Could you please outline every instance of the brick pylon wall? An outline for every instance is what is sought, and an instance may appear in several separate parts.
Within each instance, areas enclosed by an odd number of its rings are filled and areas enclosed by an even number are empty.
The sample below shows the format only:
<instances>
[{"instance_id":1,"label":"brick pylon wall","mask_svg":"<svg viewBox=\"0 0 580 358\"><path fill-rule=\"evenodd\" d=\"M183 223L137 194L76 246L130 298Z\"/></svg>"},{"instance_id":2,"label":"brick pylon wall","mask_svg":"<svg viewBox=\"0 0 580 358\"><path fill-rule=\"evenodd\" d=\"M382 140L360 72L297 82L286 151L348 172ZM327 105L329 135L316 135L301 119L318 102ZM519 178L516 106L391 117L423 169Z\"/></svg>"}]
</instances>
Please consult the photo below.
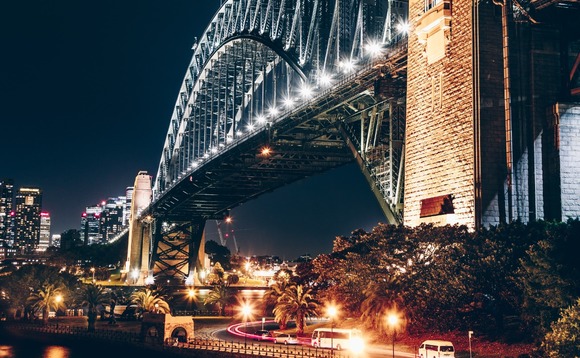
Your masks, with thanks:
<instances>
[{"instance_id":1,"label":"brick pylon wall","mask_svg":"<svg viewBox=\"0 0 580 358\"><path fill-rule=\"evenodd\" d=\"M409 34L409 51L408 56L405 183L404 204L404 223L413 227L423 222L452 223L466 224L470 227L475 227L474 139L473 78L472 33L472 1L449 1L450 8L450 27L442 29L443 33L433 35L435 49L444 41L444 57L434 61L429 58L430 50L420 32L430 25L424 21L429 13L433 13L436 8L425 12L425 0L409 0L409 19L412 30ZM448 214L421 218L421 202L437 196L453 195L453 214Z\"/></svg>"}]
</instances>

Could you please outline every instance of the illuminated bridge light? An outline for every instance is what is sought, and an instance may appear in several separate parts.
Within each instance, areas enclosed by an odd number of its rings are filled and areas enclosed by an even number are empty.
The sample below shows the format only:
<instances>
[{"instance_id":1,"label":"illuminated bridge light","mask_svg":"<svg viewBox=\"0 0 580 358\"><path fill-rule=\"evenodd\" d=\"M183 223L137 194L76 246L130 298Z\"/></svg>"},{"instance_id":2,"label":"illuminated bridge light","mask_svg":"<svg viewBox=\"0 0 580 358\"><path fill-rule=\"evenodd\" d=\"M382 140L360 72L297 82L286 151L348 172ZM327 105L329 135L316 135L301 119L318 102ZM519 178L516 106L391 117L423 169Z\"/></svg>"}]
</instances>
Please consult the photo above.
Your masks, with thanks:
<instances>
[{"instance_id":1,"label":"illuminated bridge light","mask_svg":"<svg viewBox=\"0 0 580 358\"><path fill-rule=\"evenodd\" d=\"M330 74L326 73L322 73L319 78L319 83L324 87L329 87L332 83L332 77Z\"/></svg>"},{"instance_id":2,"label":"illuminated bridge light","mask_svg":"<svg viewBox=\"0 0 580 358\"><path fill-rule=\"evenodd\" d=\"M341 68L344 73L349 73L354 71L355 67L355 66L354 62L350 60L345 60L347 61L341 61L339 64L339 68Z\"/></svg>"},{"instance_id":3,"label":"illuminated bridge light","mask_svg":"<svg viewBox=\"0 0 580 358\"><path fill-rule=\"evenodd\" d=\"M271 107L269 110L269 112L270 116L274 117L278 115L279 112L277 108L275 107Z\"/></svg>"},{"instance_id":4,"label":"illuminated bridge light","mask_svg":"<svg viewBox=\"0 0 580 358\"><path fill-rule=\"evenodd\" d=\"M304 98L308 98L312 97L313 93L313 89L311 87L307 85L303 85L301 89L300 90L300 95Z\"/></svg>"},{"instance_id":5,"label":"illuminated bridge light","mask_svg":"<svg viewBox=\"0 0 580 358\"><path fill-rule=\"evenodd\" d=\"M262 115L258 115L256 118L256 120L259 124L263 124L267 122L267 121L266 117Z\"/></svg>"},{"instance_id":6,"label":"illuminated bridge light","mask_svg":"<svg viewBox=\"0 0 580 358\"><path fill-rule=\"evenodd\" d=\"M271 153L271 148L266 146L267 147L263 147L261 151L261 155L265 156L269 156Z\"/></svg>"},{"instance_id":7,"label":"illuminated bridge light","mask_svg":"<svg viewBox=\"0 0 580 358\"><path fill-rule=\"evenodd\" d=\"M371 57L376 57L382 54L382 48L381 44L375 41L368 43L365 47L365 48Z\"/></svg>"},{"instance_id":8,"label":"illuminated bridge light","mask_svg":"<svg viewBox=\"0 0 580 358\"><path fill-rule=\"evenodd\" d=\"M292 98L288 97L284 99L283 103L286 108L291 108L294 104L294 100Z\"/></svg>"}]
</instances>

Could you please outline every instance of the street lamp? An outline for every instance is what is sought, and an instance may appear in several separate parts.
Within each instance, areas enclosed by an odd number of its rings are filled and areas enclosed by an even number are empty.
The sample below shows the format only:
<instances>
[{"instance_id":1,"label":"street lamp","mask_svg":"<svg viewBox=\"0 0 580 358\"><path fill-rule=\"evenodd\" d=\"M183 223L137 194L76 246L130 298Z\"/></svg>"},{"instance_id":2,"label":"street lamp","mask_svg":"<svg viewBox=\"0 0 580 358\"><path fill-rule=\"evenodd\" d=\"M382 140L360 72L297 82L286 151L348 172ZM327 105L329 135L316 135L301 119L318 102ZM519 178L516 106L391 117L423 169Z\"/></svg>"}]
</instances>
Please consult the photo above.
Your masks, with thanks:
<instances>
[{"instance_id":1,"label":"street lamp","mask_svg":"<svg viewBox=\"0 0 580 358\"><path fill-rule=\"evenodd\" d=\"M62 295L58 294L59 295L56 295L54 299L56 307L55 315L56 319L56 324L57 330L59 325L58 313L58 309L63 299Z\"/></svg>"},{"instance_id":2,"label":"street lamp","mask_svg":"<svg viewBox=\"0 0 580 358\"><path fill-rule=\"evenodd\" d=\"M387 322L388 326L392 329L393 333L392 340L392 357L394 358L395 356L395 338L397 326L399 325L399 317L396 312L392 312L387 315Z\"/></svg>"},{"instance_id":3,"label":"street lamp","mask_svg":"<svg viewBox=\"0 0 580 358\"><path fill-rule=\"evenodd\" d=\"M188 290L188 298L190 309L193 310L193 302L195 299L195 289L193 287ZM193 312L192 313L193 315Z\"/></svg>"},{"instance_id":4,"label":"street lamp","mask_svg":"<svg viewBox=\"0 0 580 358\"><path fill-rule=\"evenodd\" d=\"M95 280L95 269L93 266L90 270L92 273L92 281L94 284Z\"/></svg>"},{"instance_id":5,"label":"street lamp","mask_svg":"<svg viewBox=\"0 0 580 358\"><path fill-rule=\"evenodd\" d=\"M468 333L469 343L469 348L470 358L472 358L472 348L471 344L472 336L474 333L473 331L469 331Z\"/></svg>"},{"instance_id":6,"label":"street lamp","mask_svg":"<svg viewBox=\"0 0 580 358\"><path fill-rule=\"evenodd\" d=\"M247 347L247 343L248 325L247 321L252 312L252 309L250 305L246 302L242 306L241 310L244 320L245 331L244 336L244 348L246 352Z\"/></svg>"},{"instance_id":7,"label":"street lamp","mask_svg":"<svg viewBox=\"0 0 580 358\"><path fill-rule=\"evenodd\" d=\"M327 308L327 313L331 320L331 356L335 355L334 354L334 346L333 341L334 335L333 331L334 323L334 319L337 314L337 308L333 305L332 305Z\"/></svg>"}]
</instances>

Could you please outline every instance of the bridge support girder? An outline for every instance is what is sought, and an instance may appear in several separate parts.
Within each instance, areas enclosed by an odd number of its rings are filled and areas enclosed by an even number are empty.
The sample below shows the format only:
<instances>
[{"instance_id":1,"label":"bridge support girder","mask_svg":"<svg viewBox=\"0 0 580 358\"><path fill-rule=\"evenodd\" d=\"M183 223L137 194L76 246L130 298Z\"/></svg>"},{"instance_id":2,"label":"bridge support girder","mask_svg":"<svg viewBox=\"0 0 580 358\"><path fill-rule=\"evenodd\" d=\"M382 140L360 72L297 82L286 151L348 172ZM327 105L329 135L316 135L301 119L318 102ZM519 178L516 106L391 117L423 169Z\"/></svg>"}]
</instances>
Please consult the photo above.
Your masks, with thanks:
<instances>
[{"instance_id":1,"label":"bridge support girder","mask_svg":"<svg viewBox=\"0 0 580 358\"><path fill-rule=\"evenodd\" d=\"M204 266L203 262L205 253L204 250L204 238L205 218L196 218L186 222L174 222L164 221L156 217L155 224L155 229L153 233L153 241L149 271L156 281L166 280L170 283L177 284L183 284L185 280L189 285L200 281L194 277L196 272L200 272Z\"/></svg>"}]
</instances>

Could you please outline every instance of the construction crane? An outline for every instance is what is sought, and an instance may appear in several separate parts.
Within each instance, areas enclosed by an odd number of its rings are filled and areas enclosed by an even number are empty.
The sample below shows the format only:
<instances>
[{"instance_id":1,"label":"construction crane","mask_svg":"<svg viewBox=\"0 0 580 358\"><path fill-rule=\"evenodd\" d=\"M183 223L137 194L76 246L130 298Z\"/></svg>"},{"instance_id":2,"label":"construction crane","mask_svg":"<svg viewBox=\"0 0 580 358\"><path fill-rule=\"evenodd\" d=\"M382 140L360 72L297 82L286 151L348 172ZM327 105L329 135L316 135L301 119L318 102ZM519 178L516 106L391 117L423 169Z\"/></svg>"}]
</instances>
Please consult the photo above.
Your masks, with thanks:
<instances>
[{"instance_id":1,"label":"construction crane","mask_svg":"<svg viewBox=\"0 0 580 358\"><path fill-rule=\"evenodd\" d=\"M216 224L220 240L220 244L227 247L227 241L230 237L230 233L231 233L231 237L233 240L235 249L235 253L238 253L239 251L233 228L231 227L233 221L231 217L227 216L224 221L227 225L227 229L225 233L225 235L222 231L221 225L222 221L216 220Z\"/></svg>"}]
</instances>

